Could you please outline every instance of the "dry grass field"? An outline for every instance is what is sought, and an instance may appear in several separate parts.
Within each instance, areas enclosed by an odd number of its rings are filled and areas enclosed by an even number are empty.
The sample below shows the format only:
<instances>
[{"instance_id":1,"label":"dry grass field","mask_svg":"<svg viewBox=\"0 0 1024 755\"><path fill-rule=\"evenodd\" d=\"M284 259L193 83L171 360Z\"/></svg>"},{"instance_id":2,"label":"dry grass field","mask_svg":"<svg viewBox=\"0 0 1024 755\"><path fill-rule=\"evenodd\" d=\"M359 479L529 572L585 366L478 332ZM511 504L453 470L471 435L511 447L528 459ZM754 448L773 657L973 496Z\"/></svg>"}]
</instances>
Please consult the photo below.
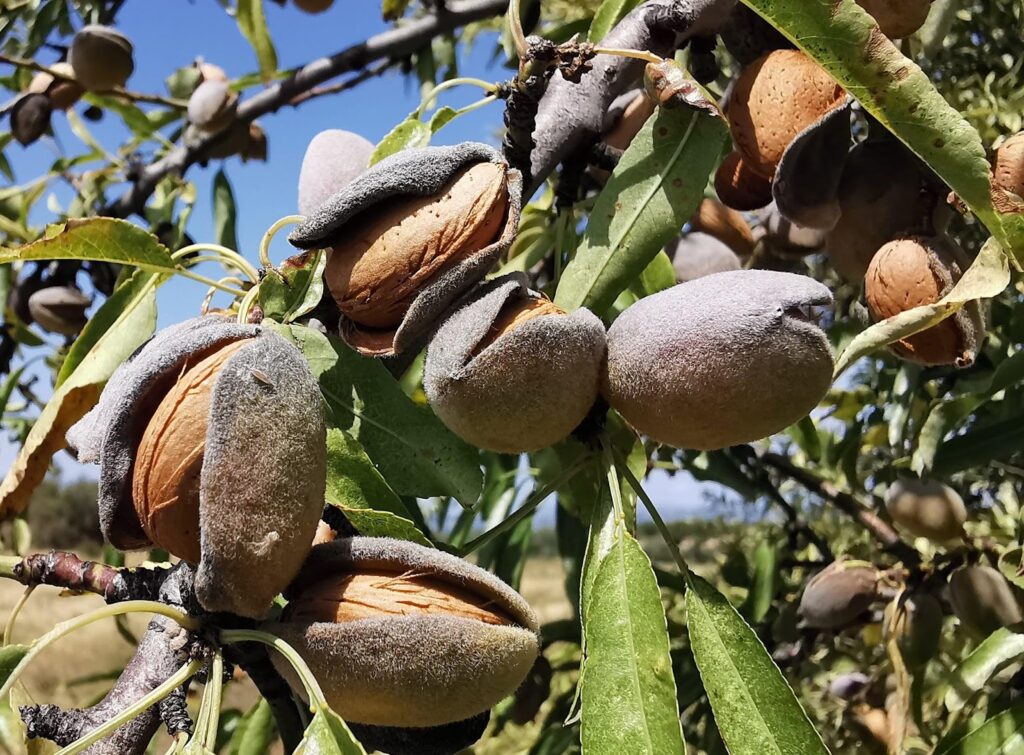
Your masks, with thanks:
<instances>
[{"instance_id":1,"label":"dry grass field","mask_svg":"<svg viewBox=\"0 0 1024 755\"><path fill-rule=\"evenodd\" d=\"M131 656L133 648L111 619L105 619L80 630L49 647L34 661L23 676L24 684L20 702L55 703L64 706L88 706L102 696L119 670ZM28 642L47 631L56 623L87 612L103 604L99 597L90 595L66 595L56 588L42 587L36 589L14 625L12 642ZM563 571L558 558L532 559L526 566L522 588L524 595L537 610L543 622L572 617L571 609L563 593ZM225 708L247 709L256 699L255 691L246 679L227 686ZM0 581L0 620L5 626L8 617L25 590L21 586L9 581ZM18 735L9 716L0 725L0 751L16 755L27 752L17 741ZM144 630L148 619L143 615L133 615L126 620L127 629L137 636ZM163 752L159 741L151 751Z\"/></svg>"}]
</instances>

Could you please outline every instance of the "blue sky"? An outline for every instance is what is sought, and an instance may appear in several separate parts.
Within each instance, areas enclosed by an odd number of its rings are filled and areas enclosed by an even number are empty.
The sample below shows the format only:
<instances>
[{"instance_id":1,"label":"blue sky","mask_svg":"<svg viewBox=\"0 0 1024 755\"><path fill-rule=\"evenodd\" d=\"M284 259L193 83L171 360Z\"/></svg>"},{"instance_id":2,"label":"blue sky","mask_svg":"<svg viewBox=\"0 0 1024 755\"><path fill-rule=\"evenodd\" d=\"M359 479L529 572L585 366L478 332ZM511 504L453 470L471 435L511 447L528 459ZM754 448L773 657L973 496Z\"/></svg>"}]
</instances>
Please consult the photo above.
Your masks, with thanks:
<instances>
[{"instance_id":1,"label":"blue sky","mask_svg":"<svg viewBox=\"0 0 1024 755\"><path fill-rule=\"evenodd\" d=\"M343 94L316 99L259 119L269 135L269 162L213 161L207 168L193 167L187 177L195 182L199 198L187 230L196 241L214 241L211 186L215 174L222 165L232 184L238 208L238 236L241 253L255 261L256 248L266 228L281 217L295 212L298 174L306 144L317 132L331 127L357 131L375 143L420 104L417 82L393 71ZM232 19L215 0L134 0L126 4L118 19L118 28L134 42L136 69L128 85L133 90L165 94L164 78L176 67L187 65L198 56L223 67L233 79L256 69L256 58ZM267 1L268 22L282 68L294 67L335 52L388 28L381 18L376 0L338 0L332 9L314 17L288 6L281 8ZM24 149L14 144L6 152L20 183L44 173L59 151L73 155L85 150L61 114L54 115L55 140L45 139ZM657 472L649 482L652 496L666 514L677 516L704 508L700 486L682 475L673 480ZM491 105L454 121L437 135L434 143L447 144L472 139L497 144L502 115L501 105ZM160 327L196 315L205 290L200 284L177 278L164 286L158 296ZM460 74L495 81L507 79L509 72L493 62L496 34L480 35L468 52L461 46ZM113 152L127 133L116 117L108 114L101 123L87 125L102 145ZM467 86L444 94L440 103L458 106L480 99L480 90ZM94 474L93 469L79 466L62 454L61 466L70 477ZM7 469L16 450L6 438L0 438L0 469ZM66 206L71 192L56 182L49 193L54 201ZM281 235L270 253L277 262L291 252ZM32 219L41 224L52 220L44 197ZM41 62L54 63L51 52L43 51ZM215 268L203 272L219 278Z\"/></svg>"}]
</instances>

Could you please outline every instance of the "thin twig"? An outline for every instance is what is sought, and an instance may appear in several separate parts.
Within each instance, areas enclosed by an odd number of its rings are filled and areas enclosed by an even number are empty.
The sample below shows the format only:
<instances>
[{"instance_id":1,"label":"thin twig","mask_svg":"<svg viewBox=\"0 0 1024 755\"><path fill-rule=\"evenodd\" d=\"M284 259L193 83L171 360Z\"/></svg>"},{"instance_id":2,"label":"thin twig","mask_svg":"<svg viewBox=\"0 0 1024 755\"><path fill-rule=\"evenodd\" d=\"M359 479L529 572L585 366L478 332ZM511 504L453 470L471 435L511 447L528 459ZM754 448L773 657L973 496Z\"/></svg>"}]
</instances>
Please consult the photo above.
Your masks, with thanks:
<instances>
[{"instance_id":1,"label":"thin twig","mask_svg":"<svg viewBox=\"0 0 1024 755\"><path fill-rule=\"evenodd\" d=\"M111 96L130 101L162 105L179 110L186 110L187 102L171 98L132 91L119 86L113 89L95 93L104 96ZM48 74L58 80L77 83L75 79L49 67L32 60L4 54L0 54L0 61L14 66Z\"/></svg>"},{"instance_id":2,"label":"thin twig","mask_svg":"<svg viewBox=\"0 0 1024 755\"><path fill-rule=\"evenodd\" d=\"M765 452L757 456L762 463L793 479L806 489L827 501L867 529L888 551L910 566L920 563L920 555L918 551L902 540L896 531L882 519L868 506L849 493L838 489L835 485L813 473L799 467L786 457L772 452Z\"/></svg>"},{"instance_id":3,"label":"thin twig","mask_svg":"<svg viewBox=\"0 0 1024 755\"><path fill-rule=\"evenodd\" d=\"M249 98L239 106L236 117L238 121L248 122L286 106L299 96L344 73L361 70L381 59L400 59L422 48L436 36L445 34L470 23L501 15L506 10L506 0L462 0L448 3L444 13L428 15L372 37L329 56L316 59ZM209 135L192 146L180 146L141 170L131 186L115 201L102 210L103 216L126 217L144 210L146 202L162 179L171 174L181 175L193 164L203 159L209 149L222 135Z\"/></svg>"},{"instance_id":4,"label":"thin twig","mask_svg":"<svg viewBox=\"0 0 1024 755\"><path fill-rule=\"evenodd\" d=\"M384 60L341 82L325 86L316 87L293 98L288 104L292 107L296 107L307 101L321 97L340 93L351 89L396 67L397 63L393 60Z\"/></svg>"}]
</instances>

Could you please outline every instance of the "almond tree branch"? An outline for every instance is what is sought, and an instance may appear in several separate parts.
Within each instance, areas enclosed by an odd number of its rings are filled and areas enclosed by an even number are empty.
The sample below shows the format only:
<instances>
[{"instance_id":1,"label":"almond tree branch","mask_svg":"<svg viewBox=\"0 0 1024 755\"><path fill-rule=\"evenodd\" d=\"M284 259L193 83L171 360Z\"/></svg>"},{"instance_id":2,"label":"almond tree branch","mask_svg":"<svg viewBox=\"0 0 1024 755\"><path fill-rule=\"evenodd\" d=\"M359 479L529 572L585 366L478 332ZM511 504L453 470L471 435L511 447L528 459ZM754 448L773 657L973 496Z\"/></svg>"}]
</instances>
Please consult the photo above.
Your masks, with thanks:
<instances>
[{"instance_id":1,"label":"almond tree branch","mask_svg":"<svg viewBox=\"0 0 1024 755\"><path fill-rule=\"evenodd\" d=\"M892 554L903 561L906 566L914 566L920 562L920 554L911 546L901 539L897 532L868 506L849 493L841 490L830 482L809 471L796 466L790 459L782 455L770 452L757 455L763 464L794 480L809 491L827 501L860 524Z\"/></svg>"},{"instance_id":2,"label":"almond tree branch","mask_svg":"<svg viewBox=\"0 0 1024 755\"><path fill-rule=\"evenodd\" d=\"M170 98L127 90L121 87L116 88L96 94L107 95L134 102L142 102L162 105L183 111L187 106L187 102ZM7 63L14 66L48 74L57 80L74 82L74 79L37 62L33 60L21 58L0 53L0 62Z\"/></svg>"},{"instance_id":3,"label":"almond tree branch","mask_svg":"<svg viewBox=\"0 0 1024 755\"><path fill-rule=\"evenodd\" d=\"M453 0L436 14L428 15L379 34L327 57L320 58L309 63L245 101L238 108L237 119L246 122L280 109L305 93L344 73L363 69L376 61L406 56L428 44L435 36L445 34L469 23L501 15L506 11L506 0ZM202 159L206 152L223 134L207 137L194 146L179 146L158 160L141 169L130 188L119 198L103 210L104 215L122 217L141 212L161 179L170 174L182 174L193 164Z\"/></svg>"}]
</instances>

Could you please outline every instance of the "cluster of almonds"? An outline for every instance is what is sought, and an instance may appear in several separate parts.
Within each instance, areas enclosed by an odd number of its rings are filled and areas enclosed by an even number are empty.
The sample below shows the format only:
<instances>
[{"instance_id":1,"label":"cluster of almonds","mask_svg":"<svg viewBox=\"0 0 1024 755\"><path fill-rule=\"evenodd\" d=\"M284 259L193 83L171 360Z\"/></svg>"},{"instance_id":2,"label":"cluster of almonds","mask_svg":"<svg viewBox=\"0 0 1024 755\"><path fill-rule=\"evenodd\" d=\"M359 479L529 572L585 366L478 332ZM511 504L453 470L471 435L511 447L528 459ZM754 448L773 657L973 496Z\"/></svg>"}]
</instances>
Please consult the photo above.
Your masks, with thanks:
<instances>
[{"instance_id":1,"label":"cluster of almonds","mask_svg":"<svg viewBox=\"0 0 1024 755\"><path fill-rule=\"evenodd\" d=\"M801 253L824 250L838 274L849 281L863 280L867 308L875 321L889 318L909 309L937 302L953 288L971 262L969 257L944 231L952 213L921 163L902 145L888 137L870 136L850 150L850 97L810 58L796 49L774 49L748 62L731 88L724 106L736 150L722 162L713 181L721 203L738 212L762 210L761 233L774 251ZM903 359L923 365L970 366L986 334L981 302L972 302L941 324L897 342L892 350ZM741 268L744 246L702 229L700 217L694 217L689 231L670 248L681 280L715 271ZM1003 212L1019 208L1024 200L1024 133L1007 139L992 157L993 201ZM923 21L928 4L916 2L889 4L864 2L886 33L894 37L912 33ZM729 222L734 228L745 224L741 216Z\"/></svg>"},{"instance_id":2,"label":"cluster of almonds","mask_svg":"<svg viewBox=\"0 0 1024 755\"><path fill-rule=\"evenodd\" d=\"M370 146L354 134L327 132L311 141L299 180L300 206L309 216L289 237L298 248L329 248L325 279L341 314L341 333L348 343L365 356L402 357L427 344L424 389L434 411L456 434L480 448L509 453L533 451L563 440L586 416L600 394L639 431L659 441L684 448L713 449L763 438L802 418L815 406L830 385L833 360L826 337L811 317L811 309L832 302L828 289L807 277L767 271L733 270L682 284L633 304L608 329L584 307L568 314L529 287L520 273L480 282L516 237L522 178L489 146L473 144L403 151L366 170ZM728 232L712 208L705 220L710 232ZM742 231L734 231L733 244L743 245ZM341 159L343 149L357 160Z\"/></svg>"},{"instance_id":3,"label":"cluster of almonds","mask_svg":"<svg viewBox=\"0 0 1024 755\"><path fill-rule=\"evenodd\" d=\"M830 565L808 582L801 597L799 612L806 625L815 629L838 630L860 619L875 602L886 596L881 588L882 576L871 564L840 560ZM946 484L930 479L902 478L891 484L885 493L885 507L893 522L913 536L926 538L939 547L956 547L963 540L967 511L961 496ZM1024 596L996 569L984 564L967 564L953 571L946 586L946 594L953 613L970 633L982 638L997 629L1024 621ZM886 623L899 641L902 656L909 668L921 668L936 652L945 611L936 595L940 590L922 585L907 592L887 606Z\"/></svg>"},{"instance_id":4,"label":"cluster of almonds","mask_svg":"<svg viewBox=\"0 0 1024 755\"><path fill-rule=\"evenodd\" d=\"M332 706L354 726L366 747L401 753L454 752L476 741L486 724L490 708L522 683L539 652L537 618L523 599L493 575L454 556L405 541L355 537L314 545L324 506L326 447L323 397L301 353L281 336L259 326L238 324L217 315L203 316L160 331L114 373L95 408L67 434L80 460L100 463L99 502L101 526L108 542L122 550L158 547L195 566L195 595L205 611L264 620L280 592L289 598L286 610L263 626L294 645L312 669ZM301 690L289 667L280 671Z\"/></svg>"},{"instance_id":5,"label":"cluster of almonds","mask_svg":"<svg viewBox=\"0 0 1024 755\"><path fill-rule=\"evenodd\" d=\"M73 38L66 62L62 61L49 68L58 76L43 72L37 74L31 81L26 91L18 99L10 113L12 134L23 146L38 140L49 127L53 110L66 110L76 103L85 92L105 92L124 85L134 70L133 46L126 37L111 27L99 25L89 25L82 28Z\"/></svg>"}]
</instances>

